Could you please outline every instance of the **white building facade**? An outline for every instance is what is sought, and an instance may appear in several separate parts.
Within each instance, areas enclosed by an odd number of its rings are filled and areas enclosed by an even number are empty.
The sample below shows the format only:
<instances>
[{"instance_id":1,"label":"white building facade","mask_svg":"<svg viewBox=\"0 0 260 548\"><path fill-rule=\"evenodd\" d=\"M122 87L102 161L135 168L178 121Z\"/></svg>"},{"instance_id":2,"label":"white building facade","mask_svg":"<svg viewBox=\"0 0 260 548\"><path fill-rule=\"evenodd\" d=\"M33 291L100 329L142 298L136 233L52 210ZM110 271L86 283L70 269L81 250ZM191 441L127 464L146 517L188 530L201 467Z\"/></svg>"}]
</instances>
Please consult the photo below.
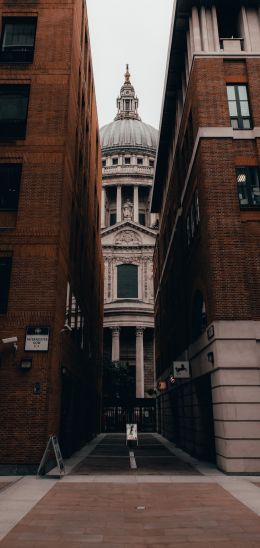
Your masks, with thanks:
<instances>
[{"instance_id":1,"label":"white building facade","mask_svg":"<svg viewBox=\"0 0 260 548\"><path fill-rule=\"evenodd\" d=\"M150 202L157 142L157 130L141 121L138 112L138 100L130 80L130 75L127 67L124 83L117 101L118 112L113 122L101 128L102 166L102 176L103 182L102 193L101 230L105 270L104 309L104 354L107 359L129 365L136 380L136 398L143 398L151 396L155 383L154 364L154 305L153 282L153 254L157 231L157 216L150 213Z\"/></svg>"}]
</instances>

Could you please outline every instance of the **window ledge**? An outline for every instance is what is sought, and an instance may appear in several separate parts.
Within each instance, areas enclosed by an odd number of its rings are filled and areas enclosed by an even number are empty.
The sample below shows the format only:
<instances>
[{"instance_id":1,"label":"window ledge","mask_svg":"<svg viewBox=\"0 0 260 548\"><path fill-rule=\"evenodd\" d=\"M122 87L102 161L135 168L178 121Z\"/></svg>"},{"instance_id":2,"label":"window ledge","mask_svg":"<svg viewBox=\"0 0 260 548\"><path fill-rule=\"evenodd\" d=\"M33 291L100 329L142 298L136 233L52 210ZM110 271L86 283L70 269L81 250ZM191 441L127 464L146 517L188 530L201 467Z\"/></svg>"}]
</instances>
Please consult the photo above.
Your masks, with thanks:
<instances>
[{"instance_id":1,"label":"window ledge","mask_svg":"<svg viewBox=\"0 0 260 548\"><path fill-rule=\"evenodd\" d=\"M241 221L244 222L249 222L258 221L259 223L260 217L260 206L259 206L255 208L241 209L240 210Z\"/></svg>"}]
</instances>

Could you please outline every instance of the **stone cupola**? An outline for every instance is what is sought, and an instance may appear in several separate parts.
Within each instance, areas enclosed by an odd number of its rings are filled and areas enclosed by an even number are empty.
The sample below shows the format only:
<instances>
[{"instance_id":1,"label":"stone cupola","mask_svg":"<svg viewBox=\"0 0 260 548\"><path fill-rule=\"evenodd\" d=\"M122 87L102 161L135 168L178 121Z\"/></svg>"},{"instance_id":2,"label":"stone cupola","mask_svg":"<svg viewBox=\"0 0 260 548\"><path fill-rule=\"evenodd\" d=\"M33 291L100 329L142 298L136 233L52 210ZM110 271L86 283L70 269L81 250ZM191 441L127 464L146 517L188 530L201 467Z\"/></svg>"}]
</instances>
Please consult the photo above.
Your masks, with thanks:
<instances>
[{"instance_id":1,"label":"stone cupola","mask_svg":"<svg viewBox=\"0 0 260 548\"><path fill-rule=\"evenodd\" d=\"M127 64L126 66L125 81L120 91L120 95L117 99L117 105L118 111L115 120L130 119L141 120L138 113L138 107L139 101L135 93L135 90L130 81L129 65Z\"/></svg>"}]
</instances>

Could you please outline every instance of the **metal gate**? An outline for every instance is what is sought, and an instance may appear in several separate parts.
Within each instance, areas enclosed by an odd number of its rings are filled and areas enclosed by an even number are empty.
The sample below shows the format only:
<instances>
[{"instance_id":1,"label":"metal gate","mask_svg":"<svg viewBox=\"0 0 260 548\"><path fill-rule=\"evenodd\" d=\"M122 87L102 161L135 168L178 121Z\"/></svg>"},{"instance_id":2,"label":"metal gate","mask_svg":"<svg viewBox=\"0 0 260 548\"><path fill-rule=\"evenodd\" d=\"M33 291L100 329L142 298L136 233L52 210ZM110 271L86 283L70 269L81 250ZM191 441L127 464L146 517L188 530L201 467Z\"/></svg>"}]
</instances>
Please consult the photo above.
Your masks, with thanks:
<instances>
[{"instance_id":1,"label":"metal gate","mask_svg":"<svg viewBox=\"0 0 260 548\"><path fill-rule=\"evenodd\" d=\"M137 406L130 408L126 408L122 406L108 406L103 408L103 419L102 430L105 432L125 432L127 423L136 423L139 432L154 432L156 429L156 417L155 404L151 405Z\"/></svg>"}]
</instances>

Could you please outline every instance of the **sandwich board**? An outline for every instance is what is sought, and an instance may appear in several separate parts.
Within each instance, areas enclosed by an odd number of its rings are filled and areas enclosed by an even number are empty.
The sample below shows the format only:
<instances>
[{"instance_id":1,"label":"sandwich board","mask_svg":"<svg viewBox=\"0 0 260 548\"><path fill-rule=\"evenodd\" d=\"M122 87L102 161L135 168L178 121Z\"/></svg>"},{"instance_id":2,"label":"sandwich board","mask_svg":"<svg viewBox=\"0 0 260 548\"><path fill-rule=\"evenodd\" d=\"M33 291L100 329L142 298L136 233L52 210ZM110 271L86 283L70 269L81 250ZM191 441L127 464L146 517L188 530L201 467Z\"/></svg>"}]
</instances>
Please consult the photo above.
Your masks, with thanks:
<instances>
[{"instance_id":1,"label":"sandwich board","mask_svg":"<svg viewBox=\"0 0 260 548\"><path fill-rule=\"evenodd\" d=\"M63 473L65 476L65 467L60 448L57 436L56 435L52 435L49 439L45 450L38 469L37 472L37 476L35 477L39 478L40 476L44 476L46 472L46 466L49 454L51 450L52 449L53 449L59 471L60 476L60 478Z\"/></svg>"},{"instance_id":2,"label":"sandwich board","mask_svg":"<svg viewBox=\"0 0 260 548\"><path fill-rule=\"evenodd\" d=\"M137 424L133 423L129 424L126 424L126 445L127 445L129 441L136 441L138 446L138 439L137 428Z\"/></svg>"}]
</instances>

